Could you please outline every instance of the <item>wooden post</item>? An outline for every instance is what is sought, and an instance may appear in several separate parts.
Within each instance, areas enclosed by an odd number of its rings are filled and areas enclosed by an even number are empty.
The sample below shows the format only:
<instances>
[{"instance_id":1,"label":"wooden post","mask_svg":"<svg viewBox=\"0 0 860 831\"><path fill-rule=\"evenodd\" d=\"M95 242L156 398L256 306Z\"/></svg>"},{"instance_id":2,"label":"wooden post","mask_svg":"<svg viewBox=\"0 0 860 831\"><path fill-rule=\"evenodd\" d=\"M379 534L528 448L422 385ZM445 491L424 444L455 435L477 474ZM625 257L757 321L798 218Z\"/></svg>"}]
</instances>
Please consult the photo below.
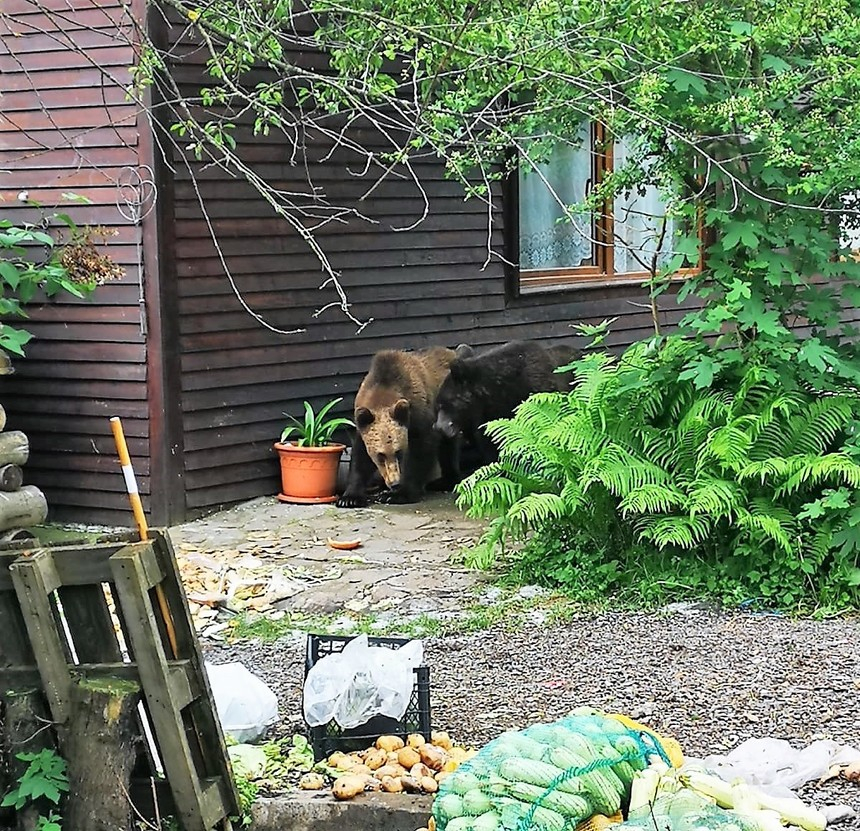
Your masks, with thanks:
<instances>
[{"instance_id":1,"label":"wooden post","mask_svg":"<svg viewBox=\"0 0 860 831\"><path fill-rule=\"evenodd\" d=\"M34 486L28 485L12 493L6 493L0 492L0 531L12 528L24 528L43 523L47 517L47 501L41 490ZM4 434L0 433L0 438Z\"/></svg>"},{"instance_id":2,"label":"wooden post","mask_svg":"<svg viewBox=\"0 0 860 831\"><path fill-rule=\"evenodd\" d=\"M69 765L70 790L64 812L63 827L93 831L131 831L133 812L129 793L131 773L137 757L136 737L137 731L136 710L140 697L140 686L134 682L113 679L81 680L72 685L69 719L62 743L62 752Z\"/></svg>"}]
</instances>

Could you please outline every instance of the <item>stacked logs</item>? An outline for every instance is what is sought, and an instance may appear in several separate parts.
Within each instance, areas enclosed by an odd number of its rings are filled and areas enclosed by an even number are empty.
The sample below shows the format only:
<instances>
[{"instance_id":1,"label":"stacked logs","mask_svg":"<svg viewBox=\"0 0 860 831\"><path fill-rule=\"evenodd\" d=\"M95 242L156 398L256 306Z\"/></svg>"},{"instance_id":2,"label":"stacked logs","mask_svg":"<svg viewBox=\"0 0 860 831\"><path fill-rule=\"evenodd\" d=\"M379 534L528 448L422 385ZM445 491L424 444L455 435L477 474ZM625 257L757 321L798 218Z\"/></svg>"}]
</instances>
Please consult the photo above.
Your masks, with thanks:
<instances>
[{"instance_id":1,"label":"stacked logs","mask_svg":"<svg viewBox=\"0 0 860 831\"><path fill-rule=\"evenodd\" d=\"M6 415L4 408L0 404L0 539L12 538L18 530L42 523L47 517L47 501L41 490L33 485L23 485L23 477L22 466L27 462L29 455L29 442L27 436L21 431L5 431Z\"/></svg>"}]
</instances>

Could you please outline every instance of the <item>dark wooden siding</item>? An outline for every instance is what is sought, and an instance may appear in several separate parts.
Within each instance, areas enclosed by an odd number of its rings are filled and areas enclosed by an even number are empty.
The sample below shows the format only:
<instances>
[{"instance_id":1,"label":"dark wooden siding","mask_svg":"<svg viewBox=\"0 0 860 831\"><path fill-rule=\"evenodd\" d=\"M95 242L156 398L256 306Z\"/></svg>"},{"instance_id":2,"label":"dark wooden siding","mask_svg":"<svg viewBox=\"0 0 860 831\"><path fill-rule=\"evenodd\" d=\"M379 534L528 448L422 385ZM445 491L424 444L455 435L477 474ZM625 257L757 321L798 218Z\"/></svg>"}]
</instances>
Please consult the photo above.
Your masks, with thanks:
<instances>
[{"instance_id":1,"label":"dark wooden siding","mask_svg":"<svg viewBox=\"0 0 860 831\"><path fill-rule=\"evenodd\" d=\"M61 206L80 224L102 224L119 232L107 244L112 257L127 270L122 281L102 286L89 301L54 300L32 305L25 326L34 334L25 359L15 359L16 375L0 379L0 397L9 414L9 429L23 429L31 439L31 458L25 469L25 480L45 490L53 519L130 525L131 519L108 420L113 414L122 417L144 502L149 505L149 443L146 353L138 300L140 230L120 215L117 182L138 166L138 108L126 100L124 88L133 59L127 4L111 0L4 0L0 24L0 173L0 215L15 220L33 219L33 210L22 207L15 197L21 190L50 209L63 201L62 193L71 191L91 199L92 205Z\"/></svg>"},{"instance_id":2,"label":"dark wooden siding","mask_svg":"<svg viewBox=\"0 0 860 831\"><path fill-rule=\"evenodd\" d=\"M506 294L504 268L497 258L482 269L487 253L487 215L479 202L465 202L460 186L445 179L441 165L433 160L419 164L420 179L430 202L430 215L412 231L396 232L393 227L409 225L420 217L424 206L418 188L407 178L389 177L366 203L357 201L375 179L353 174L364 167L360 158L341 148L334 150L318 135L305 135L306 154L291 163L292 148L282 137L254 138L241 126L236 131L241 157L274 187L307 194L306 163L315 182L325 184L332 204L356 207L372 220L329 224L316 235L347 291L353 313L360 319L375 318L362 333L335 307L314 318L315 310L337 298L331 290L317 290L325 276L307 244L250 187L209 165L205 170L176 151L175 224L181 355L181 382L188 508L195 513L223 503L276 491L277 473L271 445L283 422L282 412L300 413L303 398L316 403L341 394L347 410L372 354L380 348L414 349L436 344L492 345L516 338L559 339L572 337L570 323L618 316L611 342L627 344L651 331L645 293L638 287L592 288L513 299ZM202 214L189 169L193 171L214 233L238 291L254 311L278 329L305 328L301 334L283 335L268 331L243 309L232 290ZM173 74L186 95L197 95L202 81L202 53L187 47ZM498 211L491 244L498 251L503 246L501 215ZM352 136L371 143L380 139L365 131Z\"/></svg>"}]
</instances>

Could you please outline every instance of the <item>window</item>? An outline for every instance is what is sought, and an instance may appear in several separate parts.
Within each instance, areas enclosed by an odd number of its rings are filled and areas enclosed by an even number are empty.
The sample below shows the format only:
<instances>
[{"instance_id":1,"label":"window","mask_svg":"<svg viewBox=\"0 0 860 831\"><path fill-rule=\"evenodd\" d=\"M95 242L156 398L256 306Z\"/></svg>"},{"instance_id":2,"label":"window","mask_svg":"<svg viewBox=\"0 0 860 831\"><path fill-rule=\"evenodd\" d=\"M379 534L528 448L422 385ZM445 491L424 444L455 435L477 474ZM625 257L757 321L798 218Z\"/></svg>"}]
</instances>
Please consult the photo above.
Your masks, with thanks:
<instances>
[{"instance_id":1,"label":"window","mask_svg":"<svg viewBox=\"0 0 860 831\"><path fill-rule=\"evenodd\" d=\"M568 143L557 145L546 162L529 169L520 168L516 176L517 252L511 259L519 264L519 290L525 291L559 287L582 283L627 279L640 282L650 274L655 260L658 269L671 259L676 227L675 220L667 216L665 202L657 188L649 186L642 192L621 193L615 199L611 210L570 215L566 207L583 202L595 183L599 183L616 165L621 166L632 149L631 140L617 140L608 149L603 128L599 125L583 125L581 134Z\"/></svg>"}]
</instances>

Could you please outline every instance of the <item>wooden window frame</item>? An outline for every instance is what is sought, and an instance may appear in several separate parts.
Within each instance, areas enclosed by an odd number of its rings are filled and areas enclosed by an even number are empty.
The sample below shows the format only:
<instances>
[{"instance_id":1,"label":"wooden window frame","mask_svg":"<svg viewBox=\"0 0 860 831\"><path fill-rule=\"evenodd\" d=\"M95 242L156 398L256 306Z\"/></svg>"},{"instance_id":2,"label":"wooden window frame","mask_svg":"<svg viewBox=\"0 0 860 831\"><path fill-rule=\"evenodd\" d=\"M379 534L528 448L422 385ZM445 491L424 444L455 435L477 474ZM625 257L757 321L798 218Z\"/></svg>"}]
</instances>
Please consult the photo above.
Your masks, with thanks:
<instances>
[{"instance_id":1,"label":"wooden window frame","mask_svg":"<svg viewBox=\"0 0 860 831\"><path fill-rule=\"evenodd\" d=\"M650 278L650 271L641 271L617 273L615 269L614 210L607 204L593 220L595 265L548 270L522 270L519 266L520 259L519 240L520 236L519 167L514 165L503 193L506 244L510 266L508 276L511 293L515 296L590 286L597 287L629 284L638 285ZM607 148L610 133L601 122L593 122L591 126L592 146L595 150L592 161L592 181L598 186L614 168L614 142ZM677 270L670 279L673 283L702 272L704 265L705 235L703 213L700 209L698 216L699 257L696 265Z\"/></svg>"}]
</instances>

